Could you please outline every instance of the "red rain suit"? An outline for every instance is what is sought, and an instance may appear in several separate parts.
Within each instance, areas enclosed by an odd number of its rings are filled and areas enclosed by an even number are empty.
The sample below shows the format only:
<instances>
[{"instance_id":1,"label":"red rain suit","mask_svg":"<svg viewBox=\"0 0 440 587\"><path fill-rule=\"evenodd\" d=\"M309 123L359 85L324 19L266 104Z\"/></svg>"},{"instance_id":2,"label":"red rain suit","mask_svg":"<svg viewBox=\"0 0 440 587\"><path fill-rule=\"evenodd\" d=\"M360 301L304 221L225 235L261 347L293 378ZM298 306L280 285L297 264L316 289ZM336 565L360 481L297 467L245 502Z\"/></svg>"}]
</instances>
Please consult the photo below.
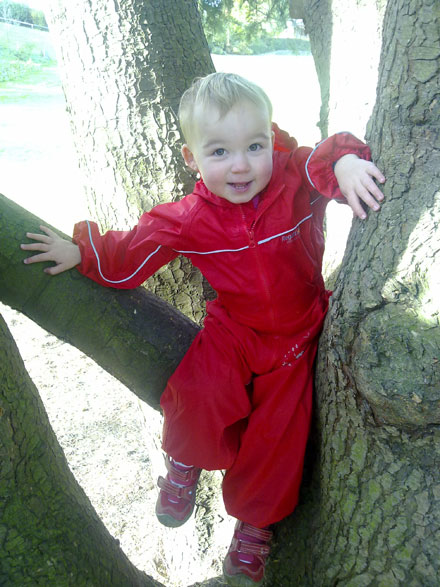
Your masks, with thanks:
<instances>
[{"instance_id":1,"label":"red rain suit","mask_svg":"<svg viewBox=\"0 0 440 587\"><path fill-rule=\"evenodd\" d=\"M320 272L324 243L321 225L328 198L341 198L332 166L343 154L354 153L365 159L370 159L369 148L348 133L341 133L324 140L314 149L298 148L295 141L275 127L276 137L272 179L256 203L234 204L209 192L201 180L197 183L193 193L176 202L161 204L141 216L138 224L131 232L110 231L101 237L95 223L83 222L75 225L74 238L81 251L80 272L103 285L120 288L135 288L162 266L180 254L189 258L201 271L218 294L217 300L208 303L204 326L168 383L161 400L164 416L163 449L176 460L210 470L227 469L223 484L223 496L228 513L259 528L276 522L292 512L297 503L312 406L313 366L318 338L328 306L328 295Z\"/></svg>"}]
</instances>

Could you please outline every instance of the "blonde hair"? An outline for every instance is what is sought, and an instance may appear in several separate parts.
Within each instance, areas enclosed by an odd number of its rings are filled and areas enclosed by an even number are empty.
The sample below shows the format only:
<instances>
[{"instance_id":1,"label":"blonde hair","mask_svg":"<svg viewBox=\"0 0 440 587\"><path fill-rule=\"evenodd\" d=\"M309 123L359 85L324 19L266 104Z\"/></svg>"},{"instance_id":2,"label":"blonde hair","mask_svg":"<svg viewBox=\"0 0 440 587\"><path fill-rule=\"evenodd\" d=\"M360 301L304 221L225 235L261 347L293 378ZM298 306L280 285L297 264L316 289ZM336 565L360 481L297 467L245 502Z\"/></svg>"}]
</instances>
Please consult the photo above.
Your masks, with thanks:
<instances>
[{"instance_id":1,"label":"blonde hair","mask_svg":"<svg viewBox=\"0 0 440 587\"><path fill-rule=\"evenodd\" d=\"M225 116L236 104L246 100L266 109L270 123L272 118L272 105L267 95L259 86L236 74L215 72L205 77L196 79L181 97L178 114L181 128L186 141L190 143L194 121L194 113L197 107L203 107L215 105L218 109L221 117Z\"/></svg>"}]
</instances>

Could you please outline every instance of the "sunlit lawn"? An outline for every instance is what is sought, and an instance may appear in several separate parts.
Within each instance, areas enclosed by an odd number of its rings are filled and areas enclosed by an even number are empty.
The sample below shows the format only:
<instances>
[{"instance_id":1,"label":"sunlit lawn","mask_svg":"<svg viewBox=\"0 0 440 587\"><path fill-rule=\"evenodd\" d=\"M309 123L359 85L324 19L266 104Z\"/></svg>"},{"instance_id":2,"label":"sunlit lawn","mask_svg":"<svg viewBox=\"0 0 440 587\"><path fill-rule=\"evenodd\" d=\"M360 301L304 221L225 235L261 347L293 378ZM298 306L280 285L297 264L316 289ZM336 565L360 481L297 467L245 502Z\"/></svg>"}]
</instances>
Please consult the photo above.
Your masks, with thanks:
<instances>
[{"instance_id":1,"label":"sunlit lawn","mask_svg":"<svg viewBox=\"0 0 440 587\"><path fill-rule=\"evenodd\" d=\"M39 100L46 101L52 96L58 94L62 95L62 91L57 67L53 66L49 67L38 64L36 64L27 70L25 74L21 76L19 81L8 81L0 83L0 104L12 104L17 105L21 103L25 106L32 104Z\"/></svg>"}]
</instances>

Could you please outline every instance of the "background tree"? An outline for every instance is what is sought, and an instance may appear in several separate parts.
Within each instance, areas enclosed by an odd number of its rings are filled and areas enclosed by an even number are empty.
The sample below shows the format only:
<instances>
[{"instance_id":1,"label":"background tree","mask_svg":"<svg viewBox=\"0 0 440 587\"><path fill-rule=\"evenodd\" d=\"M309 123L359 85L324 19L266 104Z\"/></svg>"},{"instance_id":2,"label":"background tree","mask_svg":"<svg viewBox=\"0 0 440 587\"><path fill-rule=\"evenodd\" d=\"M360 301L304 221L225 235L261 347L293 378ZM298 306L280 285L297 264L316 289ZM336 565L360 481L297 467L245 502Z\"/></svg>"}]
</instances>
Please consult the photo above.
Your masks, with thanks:
<instances>
[{"instance_id":1,"label":"background tree","mask_svg":"<svg viewBox=\"0 0 440 587\"><path fill-rule=\"evenodd\" d=\"M196 1L165 0L159 3L140 0L122 0L116 4L102 0L75 2L50 0L47 16L58 59L67 106L72 124L72 131L79 158L91 217L98 222L103 230L132 228L142 213L158 203L178 199L193 189L195 177L186 170L180 153L181 137L176 114L181 94L197 76L204 75L214 70L207 43L204 36ZM148 288L167 300L197 321L203 318L204 300L209 289L199 273L183 259L177 259L148 281Z\"/></svg>"},{"instance_id":2,"label":"background tree","mask_svg":"<svg viewBox=\"0 0 440 587\"><path fill-rule=\"evenodd\" d=\"M0 5L0 13L3 18L7 19L16 20L24 23L32 23L31 10L27 5L23 3L19 3L11 2L8 0L1 0Z\"/></svg>"},{"instance_id":3,"label":"background tree","mask_svg":"<svg viewBox=\"0 0 440 587\"><path fill-rule=\"evenodd\" d=\"M299 38L279 38L280 34L285 31L289 20L289 5L285 0L259 0L251 2L247 0L199 0L199 6L204 30L211 52L216 53L231 53L252 54L265 53L276 50L284 50L296 53L309 50L309 42L304 38L302 21L297 21L296 26L296 32Z\"/></svg>"},{"instance_id":4,"label":"background tree","mask_svg":"<svg viewBox=\"0 0 440 587\"><path fill-rule=\"evenodd\" d=\"M321 90L321 108L319 125L323 138L342 129L348 129L356 135L363 138L365 134L365 128L374 106L382 35L382 24L386 0L359 0L354 3L349 0L290 0L290 14L292 18L303 19L306 31L310 38L311 46Z\"/></svg>"}]
</instances>

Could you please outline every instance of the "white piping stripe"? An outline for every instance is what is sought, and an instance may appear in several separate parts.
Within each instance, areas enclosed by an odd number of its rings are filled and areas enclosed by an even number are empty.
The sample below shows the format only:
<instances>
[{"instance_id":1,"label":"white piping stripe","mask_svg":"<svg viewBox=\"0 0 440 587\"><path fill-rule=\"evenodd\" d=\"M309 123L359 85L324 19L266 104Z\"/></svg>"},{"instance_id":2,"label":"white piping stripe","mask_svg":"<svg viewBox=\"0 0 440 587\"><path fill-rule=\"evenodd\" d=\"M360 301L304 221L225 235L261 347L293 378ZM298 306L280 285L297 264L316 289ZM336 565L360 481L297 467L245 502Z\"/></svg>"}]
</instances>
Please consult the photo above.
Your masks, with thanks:
<instances>
[{"instance_id":1,"label":"white piping stripe","mask_svg":"<svg viewBox=\"0 0 440 587\"><path fill-rule=\"evenodd\" d=\"M318 143L314 148L310 154L306 162L305 167L306 174L309 181L313 188L316 189L316 187L311 178L308 169L308 165L310 161L311 158L317 149L327 140L328 140L328 137Z\"/></svg>"},{"instance_id":2,"label":"white piping stripe","mask_svg":"<svg viewBox=\"0 0 440 587\"><path fill-rule=\"evenodd\" d=\"M162 245L159 245L154 251L150 253L133 273L129 276L120 280L110 280L104 276L101 270L101 265L98 253L96 249L92 238L91 229L89 221L86 221L88 228L89 240L97 261L98 270L101 278L107 282L116 284L128 281L137 274L148 261L154 255L159 251ZM207 251L203 252L186 250L180 250L174 249L176 253L187 254L192 254L205 255L232 252L239 252L250 248L249 245L236 249L227 249ZM312 217L314 213L312 213L304 218L294 227L281 233L268 237L257 242L258 245L264 244L274 239L285 235L294 231L304 222Z\"/></svg>"},{"instance_id":3,"label":"white piping stripe","mask_svg":"<svg viewBox=\"0 0 440 587\"><path fill-rule=\"evenodd\" d=\"M91 245L96 257L99 274L101 275L102 279L109 283L113 283L116 284L125 282L129 280L136 275L152 256L158 252L162 245L159 245L156 250L149 254L145 259L139 266L129 277L119 280L111 280L106 278L103 274L101 270L101 266L99 256L97 251L93 242L89 221L86 221L88 226L89 237Z\"/></svg>"},{"instance_id":4,"label":"white piping stripe","mask_svg":"<svg viewBox=\"0 0 440 587\"><path fill-rule=\"evenodd\" d=\"M263 244L278 237L280 237L284 235L294 231L304 222L309 219L313 216L312 212L310 215L304 218L294 227L293 228L278 234L272 236L262 240L258 241L258 244Z\"/></svg>"},{"instance_id":5,"label":"white piping stripe","mask_svg":"<svg viewBox=\"0 0 440 587\"><path fill-rule=\"evenodd\" d=\"M194 251L186 250L180 250L174 249L176 252L184 254L195 254L204 255L220 253L233 252L238 252L249 248L249 245L236 249L233 249L215 250L203 252Z\"/></svg>"},{"instance_id":6,"label":"white piping stripe","mask_svg":"<svg viewBox=\"0 0 440 587\"><path fill-rule=\"evenodd\" d=\"M310 154L306 162L305 167L306 174L309 181L313 188L316 189L316 187L312 181L310 175L308 171L308 165L310 161L311 158L317 149L326 141L332 137L327 137L318 143L314 148ZM353 134L346 131L341 131L337 133L334 134Z\"/></svg>"},{"instance_id":7,"label":"white piping stripe","mask_svg":"<svg viewBox=\"0 0 440 587\"><path fill-rule=\"evenodd\" d=\"M239 252L250 248L248 244L247 246L236 249L213 250L204 252L194 251L186 251L174 249L176 252L184 254L195 254L204 255L220 253L233 252ZM304 222L312 217L314 213L312 213L301 220L297 225L290 229L281 233L274 235L258 241L257 242L258 245L265 243L294 231Z\"/></svg>"}]
</instances>

